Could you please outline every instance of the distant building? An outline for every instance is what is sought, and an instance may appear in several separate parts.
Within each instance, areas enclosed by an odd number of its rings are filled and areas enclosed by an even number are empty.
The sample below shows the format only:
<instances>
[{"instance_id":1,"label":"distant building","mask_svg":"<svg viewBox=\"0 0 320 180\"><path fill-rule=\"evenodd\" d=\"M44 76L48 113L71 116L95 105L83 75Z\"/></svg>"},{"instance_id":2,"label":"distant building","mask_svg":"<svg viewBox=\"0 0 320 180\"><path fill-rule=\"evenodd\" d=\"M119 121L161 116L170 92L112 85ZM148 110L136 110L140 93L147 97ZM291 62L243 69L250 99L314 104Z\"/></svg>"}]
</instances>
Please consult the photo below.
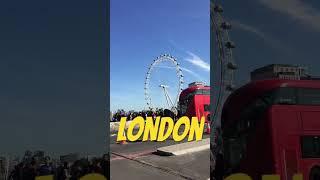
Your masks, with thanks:
<instances>
[{"instance_id":1,"label":"distant building","mask_svg":"<svg viewBox=\"0 0 320 180\"><path fill-rule=\"evenodd\" d=\"M310 78L311 77L306 74L306 69L302 67L297 65L283 64L272 64L257 69L251 72L251 80L255 80L272 79L286 79L297 80Z\"/></svg>"}]
</instances>

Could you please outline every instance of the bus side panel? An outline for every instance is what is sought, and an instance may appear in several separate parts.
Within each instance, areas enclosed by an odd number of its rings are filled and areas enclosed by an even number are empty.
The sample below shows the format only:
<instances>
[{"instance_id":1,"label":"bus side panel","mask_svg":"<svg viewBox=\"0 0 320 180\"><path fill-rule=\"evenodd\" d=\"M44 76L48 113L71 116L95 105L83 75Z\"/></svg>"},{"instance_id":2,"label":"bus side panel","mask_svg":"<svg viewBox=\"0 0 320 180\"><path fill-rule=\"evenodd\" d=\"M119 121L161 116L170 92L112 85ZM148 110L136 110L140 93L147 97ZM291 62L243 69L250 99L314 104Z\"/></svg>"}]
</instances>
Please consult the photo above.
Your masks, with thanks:
<instances>
[{"instance_id":1,"label":"bus side panel","mask_svg":"<svg viewBox=\"0 0 320 180\"><path fill-rule=\"evenodd\" d=\"M203 113L204 111L202 105L203 107L203 96L199 95L195 95L194 98L195 103L194 103L196 115L200 121L201 117L202 115L203 117Z\"/></svg>"},{"instance_id":2,"label":"bus side panel","mask_svg":"<svg viewBox=\"0 0 320 180\"><path fill-rule=\"evenodd\" d=\"M272 158L272 142L270 136L271 136L270 129L269 127L268 129L269 123L268 116L264 115L257 122L255 129L252 133L248 139L247 145L246 147L247 151L245 152L246 156L242 161L241 164L241 172L245 172L250 175L253 179L261 179L261 176L265 174L272 174L273 167Z\"/></svg>"},{"instance_id":3,"label":"bus side panel","mask_svg":"<svg viewBox=\"0 0 320 180\"><path fill-rule=\"evenodd\" d=\"M298 136L300 127L299 114L294 107L290 106L285 106L272 106L272 138L274 146L273 147L274 157L275 163L274 165L275 169L275 173L280 174L281 179L287 180L291 180L293 175L298 172L298 162L299 142Z\"/></svg>"},{"instance_id":4,"label":"bus side panel","mask_svg":"<svg viewBox=\"0 0 320 180\"><path fill-rule=\"evenodd\" d=\"M280 171L279 165L280 166L279 156L278 147L277 131L275 128L277 124L277 110L274 108L270 108L271 115L270 122L271 135L272 147L272 155L273 153L272 159L274 164L273 165L273 174L278 174L282 173Z\"/></svg>"},{"instance_id":5,"label":"bus side panel","mask_svg":"<svg viewBox=\"0 0 320 180\"><path fill-rule=\"evenodd\" d=\"M206 95L195 95L194 98L194 108L195 114L199 119L199 121L202 116L207 117L207 116L210 112L209 111L205 111L204 106L206 104L210 104L210 96Z\"/></svg>"},{"instance_id":6,"label":"bus side panel","mask_svg":"<svg viewBox=\"0 0 320 180\"><path fill-rule=\"evenodd\" d=\"M301 117L301 130L302 128L301 136L308 135L314 136L315 135L319 135L320 137L319 129L320 131L320 125L319 121L320 117L320 108L315 106L313 107L309 107L305 108L301 107L301 113L300 111ZM304 175L304 179L308 179L311 172L311 169L316 166L320 166L320 158L302 158L302 153L300 148L299 155L299 168L300 172Z\"/></svg>"},{"instance_id":7,"label":"bus side panel","mask_svg":"<svg viewBox=\"0 0 320 180\"><path fill-rule=\"evenodd\" d=\"M316 131L320 130L320 125L319 120L320 114L319 110L313 109L315 110L303 111L301 113L302 123L302 127L304 131Z\"/></svg>"},{"instance_id":8,"label":"bus side panel","mask_svg":"<svg viewBox=\"0 0 320 180\"><path fill-rule=\"evenodd\" d=\"M196 116L195 105L195 98L193 97L189 103L188 108L187 106L186 116L188 116L190 118Z\"/></svg>"}]
</instances>

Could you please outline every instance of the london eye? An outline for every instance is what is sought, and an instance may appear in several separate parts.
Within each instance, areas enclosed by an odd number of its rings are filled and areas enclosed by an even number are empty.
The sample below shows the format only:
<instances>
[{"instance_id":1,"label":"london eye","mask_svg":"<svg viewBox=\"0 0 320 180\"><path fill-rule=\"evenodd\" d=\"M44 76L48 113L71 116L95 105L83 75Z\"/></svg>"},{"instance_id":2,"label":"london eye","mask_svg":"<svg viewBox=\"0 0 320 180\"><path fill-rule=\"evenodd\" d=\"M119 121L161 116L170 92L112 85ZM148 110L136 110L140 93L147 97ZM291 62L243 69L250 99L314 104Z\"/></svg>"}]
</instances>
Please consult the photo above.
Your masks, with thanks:
<instances>
[{"instance_id":1,"label":"london eye","mask_svg":"<svg viewBox=\"0 0 320 180\"><path fill-rule=\"evenodd\" d=\"M144 88L144 92L146 104L149 110L153 110L159 107L159 103L157 101L161 100L158 98L165 99L164 107L160 107L170 110L176 114L177 112L177 106L180 94L183 88L183 82L184 84L182 70L176 58L168 54L164 54L155 58L151 64L148 68L145 79ZM156 75L160 70L160 68L167 68L159 77L161 79L155 79ZM153 93L156 91L160 92L157 94ZM171 71L171 74L168 72ZM171 80L171 82L168 81Z\"/></svg>"},{"instance_id":2,"label":"london eye","mask_svg":"<svg viewBox=\"0 0 320 180\"><path fill-rule=\"evenodd\" d=\"M212 88L213 92L212 96L211 101L213 105L211 111L212 116L211 125L212 129L211 136L211 168L215 168L215 159L216 155L222 147L217 143L217 139L219 135L215 130L219 129L221 122L222 107L226 99L235 88L234 81L234 73L237 68L237 66L234 61L232 51L235 47L235 43L229 38L229 32L233 26L223 17L223 8L218 0L211 0L210 6L211 37L210 41L211 66L213 77L211 80Z\"/></svg>"}]
</instances>

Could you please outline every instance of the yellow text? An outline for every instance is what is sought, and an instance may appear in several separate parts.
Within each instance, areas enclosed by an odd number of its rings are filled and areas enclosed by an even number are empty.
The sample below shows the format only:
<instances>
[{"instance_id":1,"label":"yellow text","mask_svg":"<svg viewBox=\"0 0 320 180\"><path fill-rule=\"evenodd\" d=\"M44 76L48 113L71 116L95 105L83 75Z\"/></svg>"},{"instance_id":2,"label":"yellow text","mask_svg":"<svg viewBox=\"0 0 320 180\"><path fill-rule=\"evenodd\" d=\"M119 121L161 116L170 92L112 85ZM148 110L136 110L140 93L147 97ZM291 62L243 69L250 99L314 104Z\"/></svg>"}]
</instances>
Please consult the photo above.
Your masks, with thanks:
<instances>
[{"instance_id":1,"label":"yellow text","mask_svg":"<svg viewBox=\"0 0 320 180\"><path fill-rule=\"evenodd\" d=\"M172 135L173 141L181 141L188 136L188 141L193 141L194 139L197 141L201 140L203 135L205 117L201 117L201 121L196 117L192 117L190 123L190 119L186 116L179 118L175 124L172 118L168 117L156 117L155 121L152 117L147 117L146 120L143 117L139 116L132 120L128 127L127 131L125 131L126 122L127 118L123 116L120 121L117 139L117 141L125 141L127 140L132 141L136 141L142 138L142 141L164 141ZM184 126L183 132L179 135L179 131L182 126ZM138 129L138 130L134 135L134 129Z\"/></svg>"}]
</instances>

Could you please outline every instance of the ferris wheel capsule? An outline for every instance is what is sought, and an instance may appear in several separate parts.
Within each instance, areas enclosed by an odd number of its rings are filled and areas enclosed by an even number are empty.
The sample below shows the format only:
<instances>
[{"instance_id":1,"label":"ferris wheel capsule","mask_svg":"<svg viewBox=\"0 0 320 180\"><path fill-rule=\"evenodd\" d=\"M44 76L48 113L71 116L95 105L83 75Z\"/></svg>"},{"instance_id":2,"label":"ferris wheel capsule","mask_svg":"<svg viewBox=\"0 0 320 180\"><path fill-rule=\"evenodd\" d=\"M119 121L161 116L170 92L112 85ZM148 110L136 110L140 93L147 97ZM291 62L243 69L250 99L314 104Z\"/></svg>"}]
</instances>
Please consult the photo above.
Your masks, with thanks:
<instances>
[{"instance_id":1,"label":"ferris wheel capsule","mask_svg":"<svg viewBox=\"0 0 320 180\"><path fill-rule=\"evenodd\" d=\"M235 43L231 41L227 41L229 42L226 42L225 46L230 49L233 48L235 48Z\"/></svg>"},{"instance_id":2,"label":"ferris wheel capsule","mask_svg":"<svg viewBox=\"0 0 320 180\"><path fill-rule=\"evenodd\" d=\"M231 62L230 61L227 65L228 68L234 70L238 69L237 68L237 65L235 63Z\"/></svg>"},{"instance_id":3,"label":"ferris wheel capsule","mask_svg":"<svg viewBox=\"0 0 320 180\"><path fill-rule=\"evenodd\" d=\"M230 30L232 27L233 26L229 23L225 21L225 23L224 21L221 25L221 29L222 28L226 30Z\"/></svg>"},{"instance_id":4,"label":"ferris wheel capsule","mask_svg":"<svg viewBox=\"0 0 320 180\"><path fill-rule=\"evenodd\" d=\"M230 84L226 86L226 90L230 91L234 91L235 89L235 85L234 84Z\"/></svg>"},{"instance_id":5,"label":"ferris wheel capsule","mask_svg":"<svg viewBox=\"0 0 320 180\"><path fill-rule=\"evenodd\" d=\"M223 11L223 9L221 5L215 5L214 7L214 11L220 13L224 12Z\"/></svg>"}]
</instances>

